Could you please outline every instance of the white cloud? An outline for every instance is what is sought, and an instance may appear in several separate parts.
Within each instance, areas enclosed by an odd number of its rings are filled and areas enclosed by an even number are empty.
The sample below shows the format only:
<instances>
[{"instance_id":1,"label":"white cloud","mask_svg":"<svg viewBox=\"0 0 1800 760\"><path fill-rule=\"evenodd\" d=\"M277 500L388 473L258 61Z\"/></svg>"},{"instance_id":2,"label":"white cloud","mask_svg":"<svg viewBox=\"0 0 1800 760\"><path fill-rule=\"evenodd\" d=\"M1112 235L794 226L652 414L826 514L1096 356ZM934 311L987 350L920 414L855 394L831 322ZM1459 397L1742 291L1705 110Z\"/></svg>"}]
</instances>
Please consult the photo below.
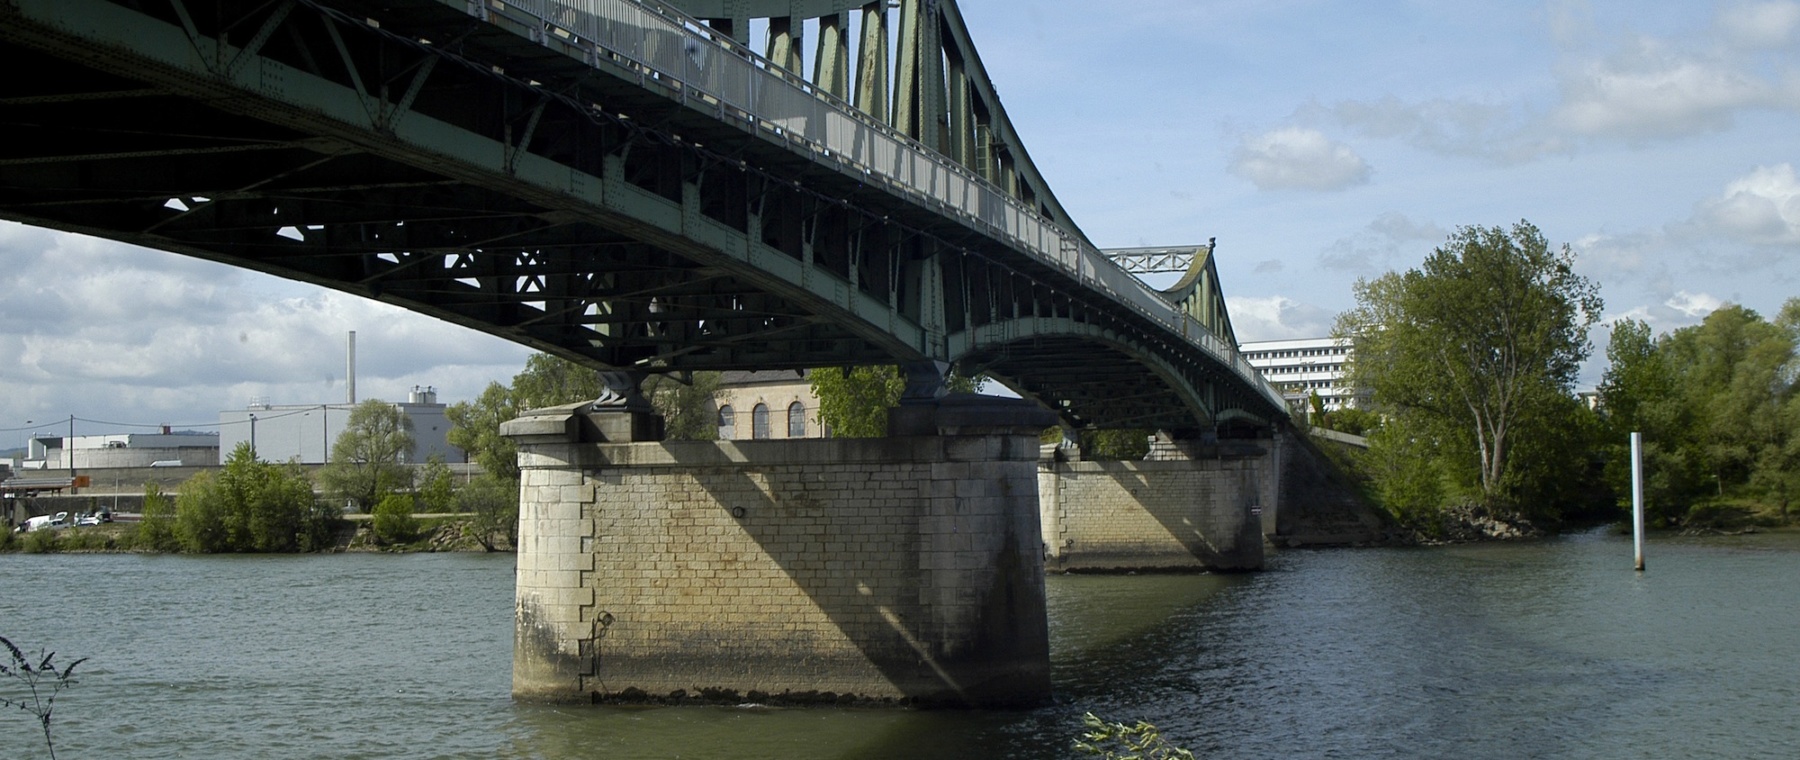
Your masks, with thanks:
<instances>
[{"instance_id":1,"label":"white cloud","mask_svg":"<svg viewBox=\"0 0 1800 760\"><path fill-rule=\"evenodd\" d=\"M1677 292L1666 301L1664 305L1691 318L1699 318L1709 314L1724 304L1723 300L1706 293L1691 293L1684 290Z\"/></svg>"},{"instance_id":2,"label":"white cloud","mask_svg":"<svg viewBox=\"0 0 1800 760\"><path fill-rule=\"evenodd\" d=\"M1245 342L1327 336L1336 317L1334 313L1316 306L1299 302L1285 296L1249 297L1226 296L1227 306L1236 336L1240 342Z\"/></svg>"},{"instance_id":3,"label":"white cloud","mask_svg":"<svg viewBox=\"0 0 1800 760\"><path fill-rule=\"evenodd\" d=\"M1704 202L1696 215L1696 220L1704 229L1747 243L1763 245L1800 245L1800 181L1792 164L1783 164L1759 167L1750 173L1727 184L1722 195Z\"/></svg>"},{"instance_id":4,"label":"white cloud","mask_svg":"<svg viewBox=\"0 0 1800 760\"><path fill-rule=\"evenodd\" d=\"M69 415L127 423L205 424L221 410L241 407L257 396L275 403L316 403L344 398L344 333L358 330L358 397L403 398L412 385L435 385L446 403L474 397L491 378L506 382L522 365L528 349L385 304L187 257L10 224L0 224L0 252L7 265L0 273L0 341L0 382L9 391L0 398L0 429L24 420Z\"/></svg>"},{"instance_id":5,"label":"white cloud","mask_svg":"<svg viewBox=\"0 0 1800 760\"><path fill-rule=\"evenodd\" d=\"M1781 2L1740 3L1724 8L1715 22L1718 32L1730 44L1737 47L1752 48L1779 48L1793 42L1800 33L1800 2L1785 1Z\"/></svg>"},{"instance_id":6,"label":"white cloud","mask_svg":"<svg viewBox=\"0 0 1800 760\"><path fill-rule=\"evenodd\" d=\"M1333 141L1318 131L1304 128L1288 127L1245 138L1237 147L1229 168L1232 173L1250 181L1263 190L1293 189L1319 191L1340 190L1368 182L1371 172L1369 165L1347 145Z\"/></svg>"},{"instance_id":7,"label":"white cloud","mask_svg":"<svg viewBox=\"0 0 1800 760\"><path fill-rule=\"evenodd\" d=\"M1553 124L1579 135L1632 139L1681 136L1729 128L1735 111L1746 108L1775 105L1777 90L1771 85L1721 59L1677 52L1659 40L1640 38L1630 46L1610 57L1577 65L1561 78L1562 102L1551 117Z\"/></svg>"}]
</instances>

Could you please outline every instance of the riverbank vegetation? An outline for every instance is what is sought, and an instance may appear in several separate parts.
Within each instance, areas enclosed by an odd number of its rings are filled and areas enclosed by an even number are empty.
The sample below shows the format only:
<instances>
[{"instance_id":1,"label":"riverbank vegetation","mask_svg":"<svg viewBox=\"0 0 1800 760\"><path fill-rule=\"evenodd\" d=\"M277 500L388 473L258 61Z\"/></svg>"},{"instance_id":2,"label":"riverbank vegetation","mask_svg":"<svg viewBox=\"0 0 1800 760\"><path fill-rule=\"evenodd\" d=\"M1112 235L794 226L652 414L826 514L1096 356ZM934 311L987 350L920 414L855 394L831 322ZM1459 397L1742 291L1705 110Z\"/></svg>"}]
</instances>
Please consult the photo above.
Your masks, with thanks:
<instances>
[{"instance_id":1,"label":"riverbank vegetation","mask_svg":"<svg viewBox=\"0 0 1800 760\"><path fill-rule=\"evenodd\" d=\"M1588 335L1603 307L1595 285L1574 272L1574 255L1566 245L1555 251L1536 228L1524 221L1510 228L1459 228L1417 268L1356 283L1357 307L1339 316L1334 335L1354 344L1346 377L1366 403L1365 411L1322 416L1321 425L1368 436L1368 450L1345 458L1373 500L1408 527L1436 538L1471 520L1550 523L1570 519L1614 519L1629 507L1629 432L1645 433L1649 510L1659 527L1697 527L1742 519L1786 522L1800 486L1800 403L1797 393L1800 299L1790 301L1773 323L1738 305L1720 308L1699 325L1653 337L1647 324L1629 318L1614 323L1605 378L1592 405L1577 398L1572 383L1592 348Z\"/></svg>"}]
</instances>

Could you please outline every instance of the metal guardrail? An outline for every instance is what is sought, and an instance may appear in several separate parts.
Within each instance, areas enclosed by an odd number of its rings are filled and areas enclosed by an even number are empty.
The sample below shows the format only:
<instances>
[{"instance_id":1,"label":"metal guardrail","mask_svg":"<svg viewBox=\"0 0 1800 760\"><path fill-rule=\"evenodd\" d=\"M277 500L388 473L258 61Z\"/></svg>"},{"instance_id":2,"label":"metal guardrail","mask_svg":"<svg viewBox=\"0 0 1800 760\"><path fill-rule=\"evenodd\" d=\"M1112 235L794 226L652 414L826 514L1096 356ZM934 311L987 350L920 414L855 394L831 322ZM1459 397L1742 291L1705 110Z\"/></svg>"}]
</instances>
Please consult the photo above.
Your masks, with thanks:
<instances>
[{"instance_id":1,"label":"metal guardrail","mask_svg":"<svg viewBox=\"0 0 1800 760\"><path fill-rule=\"evenodd\" d=\"M535 41L597 66L604 63L636 70L643 85L671 90L694 108L713 111L720 120L744 122L795 147L945 214L969 220L995 238L1021 248L1196 345L1255 387L1278 409L1286 409L1280 395L1236 350L1114 263L1078 234L1064 230L969 170L940 155L694 19L671 9L634 0L441 0L485 19L496 14L535 32Z\"/></svg>"}]
</instances>

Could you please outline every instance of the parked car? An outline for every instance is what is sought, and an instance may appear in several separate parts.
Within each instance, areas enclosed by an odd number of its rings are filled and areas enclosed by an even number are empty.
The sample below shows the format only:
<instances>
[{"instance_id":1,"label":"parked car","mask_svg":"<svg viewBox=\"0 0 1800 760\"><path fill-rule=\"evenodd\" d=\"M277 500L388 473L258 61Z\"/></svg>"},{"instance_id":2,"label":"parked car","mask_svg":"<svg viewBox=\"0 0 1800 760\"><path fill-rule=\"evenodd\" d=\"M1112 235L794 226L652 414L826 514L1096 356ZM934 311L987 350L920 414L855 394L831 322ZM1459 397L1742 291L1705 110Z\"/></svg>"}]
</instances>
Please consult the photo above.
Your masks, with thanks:
<instances>
[{"instance_id":1,"label":"parked car","mask_svg":"<svg viewBox=\"0 0 1800 760\"><path fill-rule=\"evenodd\" d=\"M52 530L66 528L71 525L69 513L65 511L50 515L31 517L17 530L22 533L40 530Z\"/></svg>"},{"instance_id":2,"label":"parked car","mask_svg":"<svg viewBox=\"0 0 1800 760\"><path fill-rule=\"evenodd\" d=\"M78 515L74 523L77 526L93 526L113 522L113 516L109 509L101 509L93 513L85 513Z\"/></svg>"}]
</instances>

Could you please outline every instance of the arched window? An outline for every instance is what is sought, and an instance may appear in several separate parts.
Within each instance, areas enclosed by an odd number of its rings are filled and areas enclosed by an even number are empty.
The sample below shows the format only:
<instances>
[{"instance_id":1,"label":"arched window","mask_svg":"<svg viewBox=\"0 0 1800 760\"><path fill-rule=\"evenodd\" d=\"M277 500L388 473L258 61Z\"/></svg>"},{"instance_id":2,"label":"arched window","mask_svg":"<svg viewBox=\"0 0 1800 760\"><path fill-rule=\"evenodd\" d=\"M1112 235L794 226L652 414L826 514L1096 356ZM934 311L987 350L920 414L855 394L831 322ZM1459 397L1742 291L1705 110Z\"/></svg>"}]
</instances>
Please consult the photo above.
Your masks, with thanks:
<instances>
[{"instance_id":1,"label":"arched window","mask_svg":"<svg viewBox=\"0 0 1800 760\"><path fill-rule=\"evenodd\" d=\"M723 440L732 440L736 438L735 425L735 413L731 405L722 405L718 411L718 439Z\"/></svg>"},{"instance_id":2,"label":"arched window","mask_svg":"<svg viewBox=\"0 0 1800 760\"><path fill-rule=\"evenodd\" d=\"M787 438L804 438L806 434L805 407L801 402L795 401L788 407Z\"/></svg>"},{"instance_id":3,"label":"arched window","mask_svg":"<svg viewBox=\"0 0 1800 760\"><path fill-rule=\"evenodd\" d=\"M766 404L758 403L753 407L752 416L752 439L762 440L771 438L770 413Z\"/></svg>"}]
</instances>

